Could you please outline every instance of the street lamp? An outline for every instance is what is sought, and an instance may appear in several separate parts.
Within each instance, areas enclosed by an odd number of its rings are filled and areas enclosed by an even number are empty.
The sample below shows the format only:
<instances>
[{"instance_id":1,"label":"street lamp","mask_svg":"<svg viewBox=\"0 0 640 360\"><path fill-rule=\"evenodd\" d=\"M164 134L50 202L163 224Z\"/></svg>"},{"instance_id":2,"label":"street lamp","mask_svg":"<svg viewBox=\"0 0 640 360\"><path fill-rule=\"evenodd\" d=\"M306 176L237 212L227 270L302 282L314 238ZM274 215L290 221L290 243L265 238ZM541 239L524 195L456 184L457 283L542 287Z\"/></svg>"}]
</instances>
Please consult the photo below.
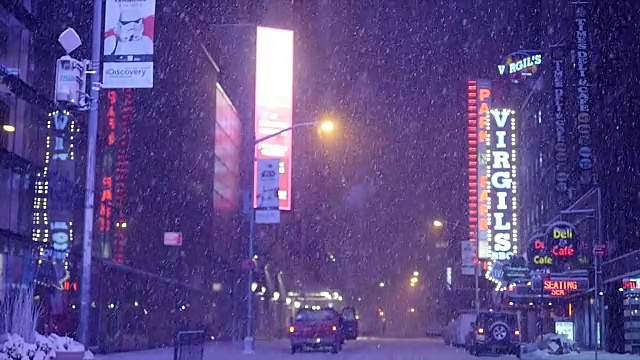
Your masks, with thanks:
<instances>
[{"instance_id":1,"label":"street lamp","mask_svg":"<svg viewBox=\"0 0 640 360\"><path fill-rule=\"evenodd\" d=\"M12 133L16 131L16 129L14 125L8 124L4 124L2 127L3 131L10 133Z\"/></svg>"},{"instance_id":2,"label":"street lamp","mask_svg":"<svg viewBox=\"0 0 640 360\"><path fill-rule=\"evenodd\" d=\"M323 120L299 123L265 136L254 140L252 171L252 179L255 178L255 165L257 160L255 152L255 146L265 141L273 138L297 128L306 127L316 127L322 132L332 132L335 127L334 123L328 119ZM247 315L246 336L244 340L244 347L243 352L247 354L253 354L255 346L255 340L253 336L253 290L252 286L254 279L253 266L250 266L248 270L247 308ZM256 255L254 250L255 244L255 209L253 205L253 200L254 194L250 191L251 195L249 236L248 243L248 259L254 259Z\"/></svg>"},{"instance_id":3,"label":"street lamp","mask_svg":"<svg viewBox=\"0 0 640 360\"><path fill-rule=\"evenodd\" d=\"M480 290L479 285L479 277L480 269L479 264L480 263L476 262L474 270L475 280L475 307L476 311L480 311L480 298L479 294ZM444 220L434 220L432 224L437 228L441 228L447 225L451 225L452 228L461 230L466 232L466 229L460 225L457 221L454 223L450 223Z\"/></svg>"}]
</instances>

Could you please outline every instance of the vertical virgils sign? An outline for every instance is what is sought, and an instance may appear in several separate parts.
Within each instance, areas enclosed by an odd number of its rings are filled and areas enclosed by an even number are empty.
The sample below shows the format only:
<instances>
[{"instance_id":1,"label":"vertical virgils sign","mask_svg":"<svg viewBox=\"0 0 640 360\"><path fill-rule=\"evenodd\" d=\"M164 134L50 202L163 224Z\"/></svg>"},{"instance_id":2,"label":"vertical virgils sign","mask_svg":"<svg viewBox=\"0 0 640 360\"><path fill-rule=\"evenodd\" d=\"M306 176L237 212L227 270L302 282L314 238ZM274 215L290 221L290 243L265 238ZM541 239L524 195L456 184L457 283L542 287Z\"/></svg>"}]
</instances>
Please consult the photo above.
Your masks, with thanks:
<instances>
[{"instance_id":1,"label":"vertical virgils sign","mask_svg":"<svg viewBox=\"0 0 640 360\"><path fill-rule=\"evenodd\" d=\"M468 184L469 200L469 240L476 245L478 260L487 260L491 258L488 233L489 215L488 207L489 199L489 184L487 176L488 151L487 144L487 132L486 127L488 114L491 107L491 83L487 80L472 80L468 82L467 97L467 132L469 153L468 154L468 168L469 180Z\"/></svg>"},{"instance_id":2,"label":"vertical virgils sign","mask_svg":"<svg viewBox=\"0 0 640 360\"><path fill-rule=\"evenodd\" d=\"M33 240L44 243L40 250L40 259L51 262L56 275L54 282L40 284L52 286L62 290L62 284L69 279L69 274L67 258L73 239L73 232L74 228L73 217L74 190L75 178L75 162L74 135L77 131L74 119L68 111L55 111L49 115L47 126L45 165L41 173L37 173L36 192L34 199Z\"/></svg>"},{"instance_id":3,"label":"vertical virgils sign","mask_svg":"<svg viewBox=\"0 0 640 360\"><path fill-rule=\"evenodd\" d=\"M487 165L487 171L490 182L489 212L490 212L489 236L491 244L491 260L510 260L517 252L517 228L516 169L516 121L514 111L509 109L492 109L487 119L487 144L490 151L489 161Z\"/></svg>"},{"instance_id":4,"label":"vertical virgils sign","mask_svg":"<svg viewBox=\"0 0 640 360\"><path fill-rule=\"evenodd\" d=\"M257 140L291 127L292 123L293 93L293 31L262 27L257 27L255 115L255 139ZM280 159L279 172L279 204L280 210L291 210L291 196L292 136L290 130L267 140L259 142L255 147L255 159ZM257 171L254 171L254 184L253 207L257 207Z\"/></svg>"}]
</instances>

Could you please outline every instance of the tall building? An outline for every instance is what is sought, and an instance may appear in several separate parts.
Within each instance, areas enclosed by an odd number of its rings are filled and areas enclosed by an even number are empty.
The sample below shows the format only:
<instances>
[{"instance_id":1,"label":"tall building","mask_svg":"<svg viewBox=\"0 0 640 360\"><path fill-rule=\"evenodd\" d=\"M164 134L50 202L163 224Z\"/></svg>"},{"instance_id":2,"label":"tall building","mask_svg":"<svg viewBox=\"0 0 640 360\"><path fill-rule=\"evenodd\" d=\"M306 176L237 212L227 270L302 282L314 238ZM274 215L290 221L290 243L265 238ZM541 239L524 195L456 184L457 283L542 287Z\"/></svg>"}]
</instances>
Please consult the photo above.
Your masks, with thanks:
<instances>
[{"instance_id":1,"label":"tall building","mask_svg":"<svg viewBox=\"0 0 640 360\"><path fill-rule=\"evenodd\" d=\"M529 263L536 267L543 263L536 263L547 256L555 262L559 258L533 249L538 239L539 248L549 236L550 226L562 220L571 229L578 261L569 265L573 270L588 270L590 287L581 294L556 298L549 314L554 314L555 320L571 324L567 331L585 347L600 346L610 351L640 353L636 312L640 307L637 300L639 248L637 242L640 232L636 219L640 210L637 183L633 180L640 169L638 126L632 117L638 110L632 100L634 75L639 71L628 39L638 35L639 29L633 16L623 15L638 13L638 3L627 1L611 4L582 2L573 4L542 1L541 19L547 26L542 38L544 90L532 99L541 111L523 124L522 140L520 194L521 198L520 219L523 246L529 247ZM598 295L594 293L594 273L598 260L603 263ZM593 251L597 244L606 246L606 254L594 258ZM625 19L620 23L610 26L612 19Z\"/></svg>"}]
</instances>

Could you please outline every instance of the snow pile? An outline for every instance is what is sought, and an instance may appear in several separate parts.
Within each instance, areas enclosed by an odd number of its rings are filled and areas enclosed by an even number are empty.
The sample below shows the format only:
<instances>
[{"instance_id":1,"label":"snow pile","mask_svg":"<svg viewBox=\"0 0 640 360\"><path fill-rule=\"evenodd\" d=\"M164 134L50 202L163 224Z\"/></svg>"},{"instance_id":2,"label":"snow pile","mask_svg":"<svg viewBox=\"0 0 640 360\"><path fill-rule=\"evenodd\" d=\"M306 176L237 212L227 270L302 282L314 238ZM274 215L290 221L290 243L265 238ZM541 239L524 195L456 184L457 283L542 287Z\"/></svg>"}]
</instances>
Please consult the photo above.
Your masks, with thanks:
<instances>
[{"instance_id":1,"label":"snow pile","mask_svg":"<svg viewBox=\"0 0 640 360\"><path fill-rule=\"evenodd\" d=\"M28 342L21 336L17 334L4 334L0 339L0 360L49 360L58 357L62 353L85 353L85 347L81 344L71 338L54 334L46 336L35 332L35 343ZM89 354L90 358L92 354Z\"/></svg>"},{"instance_id":2,"label":"snow pile","mask_svg":"<svg viewBox=\"0 0 640 360\"><path fill-rule=\"evenodd\" d=\"M59 336L55 334L51 334L49 337L54 346L54 350L57 352L84 352L85 350L84 345L76 341L72 338L64 336Z\"/></svg>"},{"instance_id":3,"label":"snow pile","mask_svg":"<svg viewBox=\"0 0 640 360\"><path fill-rule=\"evenodd\" d=\"M35 343L27 343L20 335L14 334L5 334L2 338L2 342L0 345L0 360L49 360L55 358L56 354L53 349L53 343L47 338L37 334Z\"/></svg>"},{"instance_id":4,"label":"snow pile","mask_svg":"<svg viewBox=\"0 0 640 360\"><path fill-rule=\"evenodd\" d=\"M575 353L579 354L580 352L575 341L570 341L565 334L563 335L551 333L543 336L541 340L525 345L523 349L523 354L530 354L533 356L548 355L566 355Z\"/></svg>"}]
</instances>

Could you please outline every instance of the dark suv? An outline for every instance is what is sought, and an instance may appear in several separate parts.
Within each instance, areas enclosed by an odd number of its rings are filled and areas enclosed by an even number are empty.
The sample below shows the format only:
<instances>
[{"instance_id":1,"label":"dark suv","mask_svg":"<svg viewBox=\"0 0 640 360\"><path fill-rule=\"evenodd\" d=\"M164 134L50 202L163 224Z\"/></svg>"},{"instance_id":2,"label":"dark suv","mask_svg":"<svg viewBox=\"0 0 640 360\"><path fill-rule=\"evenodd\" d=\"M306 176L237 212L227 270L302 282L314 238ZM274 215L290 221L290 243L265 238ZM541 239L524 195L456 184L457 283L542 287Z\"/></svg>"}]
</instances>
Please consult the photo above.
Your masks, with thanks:
<instances>
[{"instance_id":1,"label":"dark suv","mask_svg":"<svg viewBox=\"0 0 640 360\"><path fill-rule=\"evenodd\" d=\"M520 353L521 338L518 314L512 312L484 311L478 314L475 321L472 325L473 332L469 338L468 349L472 355L479 356L486 353L507 354L515 355L520 359Z\"/></svg>"}]
</instances>

